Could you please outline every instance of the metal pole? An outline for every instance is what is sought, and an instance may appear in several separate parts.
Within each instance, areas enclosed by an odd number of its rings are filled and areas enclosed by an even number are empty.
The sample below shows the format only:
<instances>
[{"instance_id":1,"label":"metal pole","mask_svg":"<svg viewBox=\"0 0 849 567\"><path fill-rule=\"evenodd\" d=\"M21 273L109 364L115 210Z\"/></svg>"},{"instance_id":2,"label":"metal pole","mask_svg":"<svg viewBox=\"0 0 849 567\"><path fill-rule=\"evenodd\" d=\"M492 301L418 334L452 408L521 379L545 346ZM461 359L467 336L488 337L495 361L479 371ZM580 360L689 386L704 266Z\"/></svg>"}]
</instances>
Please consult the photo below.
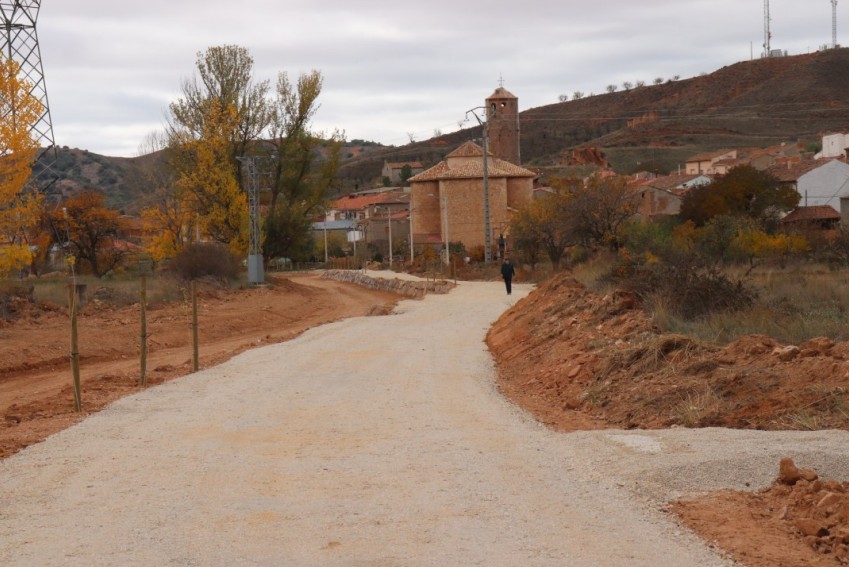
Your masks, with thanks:
<instances>
[{"instance_id":1,"label":"metal pole","mask_svg":"<svg viewBox=\"0 0 849 567\"><path fill-rule=\"evenodd\" d=\"M324 246L325 264L328 264L329 259L328 254L327 228L326 224L327 222L327 214L325 210L325 216L323 224L324 234Z\"/></svg>"},{"instance_id":2,"label":"metal pole","mask_svg":"<svg viewBox=\"0 0 849 567\"><path fill-rule=\"evenodd\" d=\"M392 219L391 208L387 206L387 214L389 242L389 264L390 270L392 267L393 257L392 232Z\"/></svg>"},{"instance_id":3,"label":"metal pole","mask_svg":"<svg viewBox=\"0 0 849 567\"><path fill-rule=\"evenodd\" d=\"M414 259L414 250L413 227L413 197L411 191L410 197L409 216L410 238L410 262L412 266Z\"/></svg>"},{"instance_id":4,"label":"metal pole","mask_svg":"<svg viewBox=\"0 0 849 567\"><path fill-rule=\"evenodd\" d=\"M482 127L483 139L483 193L484 215L484 257L485 263L490 263L492 259L491 246L490 200L488 184L488 119L489 115L487 107L476 107L466 112L466 118L470 112ZM486 120L482 120L474 110L483 109Z\"/></svg>"},{"instance_id":5,"label":"metal pole","mask_svg":"<svg viewBox=\"0 0 849 567\"><path fill-rule=\"evenodd\" d=\"M447 192L443 194L442 190L440 190L440 199L441 202L444 195L444 220L445 218L444 227L445 251L445 263L448 264L450 263L450 254L449 243L450 239L449 234L449 216L448 201Z\"/></svg>"},{"instance_id":6,"label":"metal pole","mask_svg":"<svg viewBox=\"0 0 849 567\"><path fill-rule=\"evenodd\" d=\"M483 125L483 192L484 214L484 231L485 263L490 263L492 259L491 256L491 235L490 212L490 204L488 182L488 119Z\"/></svg>"}]
</instances>

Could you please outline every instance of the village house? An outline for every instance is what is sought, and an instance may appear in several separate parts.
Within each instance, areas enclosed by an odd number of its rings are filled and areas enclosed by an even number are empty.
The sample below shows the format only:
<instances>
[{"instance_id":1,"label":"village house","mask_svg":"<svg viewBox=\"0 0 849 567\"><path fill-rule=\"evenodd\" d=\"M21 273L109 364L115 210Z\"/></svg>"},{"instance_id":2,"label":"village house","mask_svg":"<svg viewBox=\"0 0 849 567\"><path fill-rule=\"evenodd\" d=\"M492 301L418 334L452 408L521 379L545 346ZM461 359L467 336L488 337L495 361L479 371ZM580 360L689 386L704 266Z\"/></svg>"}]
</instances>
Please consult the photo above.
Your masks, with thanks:
<instances>
[{"instance_id":1,"label":"village house","mask_svg":"<svg viewBox=\"0 0 849 567\"><path fill-rule=\"evenodd\" d=\"M798 207L787 215L781 219L780 223L783 230L788 231L800 231L804 232L815 231L827 231L837 229L841 220L841 215L832 207L828 205L817 205L815 206L807 206Z\"/></svg>"},{"instance_id":2,"label":"village house","mask_svg":"<svg viewBox=\"0 0 849 567\"><path fill-rule=\"evenodd\" d=\"M804 161L798 164L776 165L766 170L780 181L791 185L800 194L800 206L828 205L839 211L841 199L849 197L849 165L842 161L834 159Z\"/></svg>"},{"instance_id":3,"label":"village house","mask_svg":"<svg viewBox=\"0 0 849 567\"><path fill-rule=\"evenodd\" d=\"M824 135L822 141L822 151L814 157L818 158L835 158L846 157L849 150L849 134L845 133L835 133Z\"/></svg>"},{"instance_id":4,"label":"village house","mask_svg":"<svg viewBox=\"0 0 849 567\"><path fill-rule=\"evenodd\" d=\"M391 217L392 242L399 247L392 254L406 254L409 247L409 213L410 193L402 190L393 190L376 190L347 195L334 201L328 208L322 220L318 220L312 224L312 231L316 238L322 237L325 230L331 233L341 231L348 233L360 232L361 238L357 241L386 256L389 251L389 227L388 222Z\"/></svg>"},{"instance_id":5,"label":"village house","mask_svg":"<svg viewBox=\"0 0 849 567\"><path fill-rule=\"evenodd\" d=\"M654 220L667 216L677 215L680 211L681 203L685 194L690 188L707 184L712 181L710 176L698 174L672 174L674 175L663 176L641 180L634 184L634 189L640 192L640 197L637 214L641 218L645 220Z\"/></svg>"},{"instance_id":6,"label":"village house","mask_svg":"<svg viewBox=\"0 0 849 567\"><path fill-rule=\"evenodd\" d=\"M396 185L402 183L403 172L405 167L409 167L410 171L409 178L424 171L423 165L419 161L407 162L391 162L385 161L382 171L382 177L389 182L390 185Z\"/></svg>"},{"instance_id":7,"label":"village house","mask_svg":"<svg viewBox=\"0 0 849 567\"><path fill-rule=\"evenodd\" d=\"M737 150L730 150L727 149L699 154L688 159L685 165L685 173L692 175L706 174L710 175L717 174L724 174L733 166L733 162L737 159L738 154Z\"/></svg>"}]
</instances>

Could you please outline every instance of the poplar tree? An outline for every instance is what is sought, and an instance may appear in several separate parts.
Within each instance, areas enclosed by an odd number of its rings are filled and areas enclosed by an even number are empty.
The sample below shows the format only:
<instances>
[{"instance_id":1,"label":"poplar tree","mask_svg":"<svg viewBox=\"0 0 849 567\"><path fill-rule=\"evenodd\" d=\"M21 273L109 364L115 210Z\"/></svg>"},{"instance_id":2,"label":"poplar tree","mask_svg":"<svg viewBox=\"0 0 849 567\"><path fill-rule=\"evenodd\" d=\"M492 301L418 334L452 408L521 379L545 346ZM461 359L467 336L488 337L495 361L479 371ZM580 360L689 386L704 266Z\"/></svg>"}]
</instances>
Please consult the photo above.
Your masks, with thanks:
<instances>
[{"instance_id":1,"label":"poplar tree","mask_svg":"<svg viewBox=\"0 0 849 567\"><path fill-rule=\"evenodd\" d=\"M39 194L26 188L38 150L38 144L31 134L31 127L39 120L43 106L31 93L31 85L19 77L19 65L10 59L0 61L0 244L0 277L29 265L32 258L28 243L28 231L38 223L41 209Z\"/></svg>"}]
</instances>

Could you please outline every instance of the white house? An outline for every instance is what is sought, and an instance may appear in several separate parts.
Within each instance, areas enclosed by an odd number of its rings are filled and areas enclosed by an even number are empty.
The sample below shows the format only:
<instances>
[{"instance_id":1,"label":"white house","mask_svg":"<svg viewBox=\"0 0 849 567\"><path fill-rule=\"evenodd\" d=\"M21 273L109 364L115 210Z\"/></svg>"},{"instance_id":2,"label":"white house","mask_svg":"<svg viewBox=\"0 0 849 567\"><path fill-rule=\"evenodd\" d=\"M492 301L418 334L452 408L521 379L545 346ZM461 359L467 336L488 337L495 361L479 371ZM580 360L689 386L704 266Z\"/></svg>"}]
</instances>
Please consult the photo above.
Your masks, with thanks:
<instances>
[{"instance_id":1,"label":"white house","mask_svg":"<svg viewBox=\"0 0 849 567\"><path fill-rule=\"evenodd\" d=\"M849 134L843 133L836 133L823 136L822 145L822 151L815 157L820 158L829 158L844 157L849 149Z\"/></svg>"},{"instance_id":2,"label":"white house","mask_svg":"<svg viewBox=\"0 0 849 567\"><path fill-rule=\"evenodd\" d=\"M796 187L801 197L800 205L807 206L828 205L840 212L841 204L841 199L849 198L849 165L839 160L832 160L798 177Z\"/></svg>"}]
</instances>

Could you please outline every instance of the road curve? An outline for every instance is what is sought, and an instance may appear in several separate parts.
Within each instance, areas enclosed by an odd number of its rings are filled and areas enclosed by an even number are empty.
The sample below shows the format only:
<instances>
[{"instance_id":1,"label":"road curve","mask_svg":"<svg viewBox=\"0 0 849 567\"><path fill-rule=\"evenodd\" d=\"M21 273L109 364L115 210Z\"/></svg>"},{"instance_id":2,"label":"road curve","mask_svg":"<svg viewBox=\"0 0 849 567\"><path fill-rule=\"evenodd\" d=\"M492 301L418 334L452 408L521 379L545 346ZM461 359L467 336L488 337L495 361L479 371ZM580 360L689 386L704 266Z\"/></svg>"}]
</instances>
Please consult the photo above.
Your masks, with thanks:
<instances>
[{"instance_id":1,"label":"road curve","mask_svg":"<svg viewBox=\"0 0 849 567\"><path fill-rule=\"evenodd\" d=\"M691 488L679 471L710 485L694 471L717 469L730 458L692 447L693 442L728 452L727 432L594 432L565 435L546 430L502 398L495 389L492 360L482 339L493 320L531 289L518 284L509 298L498 283L460 283L451 294L401 302L392 316L351 319L318 327L291 341L246 352L224 364L123 399L77 425L0 463L0 564L7 566L173 565L178 566L345 566L368 567L423 566L717 566L730 564L657 509L670 494ZM789 444L825 455L848 441L845 435L832 431L827 439L802 435L774 438L756 437L759 463L736 477L726 472L723 484L766 481L770 459Z\"/></svg>"}]
</instances>

